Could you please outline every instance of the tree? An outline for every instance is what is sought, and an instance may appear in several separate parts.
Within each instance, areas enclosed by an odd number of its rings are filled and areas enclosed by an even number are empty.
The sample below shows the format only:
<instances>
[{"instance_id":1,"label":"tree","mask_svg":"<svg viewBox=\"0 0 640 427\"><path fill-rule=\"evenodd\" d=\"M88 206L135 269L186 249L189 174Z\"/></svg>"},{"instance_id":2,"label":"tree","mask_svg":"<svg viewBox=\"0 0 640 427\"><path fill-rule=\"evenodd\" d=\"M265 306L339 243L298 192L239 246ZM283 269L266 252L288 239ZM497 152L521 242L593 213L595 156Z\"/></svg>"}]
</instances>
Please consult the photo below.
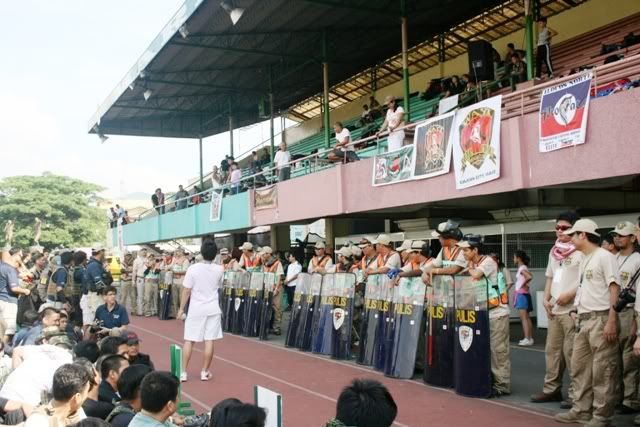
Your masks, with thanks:
<instances>
[{"instance_id":1,"label":"tree","mask_svg":"<svg viewBox=\"0 0 640 427\"><path fill-rule=\"evenodd\" d=\"M13 220L15 224L13 245L25 248L33 245L33 227L37 216L43 223L40 244L49 249L61 246L70 248L90 246L97 242L103 242L105 238L105 216L97 206L99 199L97 193L104 190L102 187L73 178L45 173L41 176L22 176L8 177L0 180L0 222L1 226L9 220ZM4 240L4 235L0 235L0 240Z\"/></svg>"}]
</instances>

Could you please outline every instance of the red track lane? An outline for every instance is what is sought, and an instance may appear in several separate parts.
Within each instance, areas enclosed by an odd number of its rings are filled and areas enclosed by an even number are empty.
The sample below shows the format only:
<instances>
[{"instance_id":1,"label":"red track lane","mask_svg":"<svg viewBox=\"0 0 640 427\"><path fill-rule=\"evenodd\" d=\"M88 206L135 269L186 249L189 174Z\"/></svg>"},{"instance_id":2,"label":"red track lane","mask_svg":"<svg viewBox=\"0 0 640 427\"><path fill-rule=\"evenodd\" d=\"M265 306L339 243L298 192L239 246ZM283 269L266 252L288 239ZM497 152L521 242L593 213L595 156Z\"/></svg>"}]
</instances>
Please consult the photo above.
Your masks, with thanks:
<instances>
[{"instance_id":1,"label":"red track lane","mask_svg":"<svg viewBox=\"0 0 640 427\"><path fill-rule=\"evenodd\" d=\"M354 378L375 378L386 385L394 397L399 409L395 425L401 427L474 425L474 427L491 426L498 424L524 426L553 426L558 425L547 415L511 406L496 400L473 399L461 397L450 391L429 387L418 381L395 380L385 377L378 372L349 363L339 362L322 357L287 349L275 344L226 334L224 340L216 342L215 355L212 370L214 379L206 383L199 380L199 374L202 357L202 347L196 347L188 372L189 380L183 387L184 397L194 403L196 411L207 410L224 398L236 397L244 401L253 402L253 385L262 385L283 395L284 423L285 427L321 427L335 412L335 402L342 388ZM169 370L169 344L182 344L182 321L162 321L152 318L135 318L132 327L141 336L143 352L149 353L158 369Z\"/></svg>"}]
</instances>

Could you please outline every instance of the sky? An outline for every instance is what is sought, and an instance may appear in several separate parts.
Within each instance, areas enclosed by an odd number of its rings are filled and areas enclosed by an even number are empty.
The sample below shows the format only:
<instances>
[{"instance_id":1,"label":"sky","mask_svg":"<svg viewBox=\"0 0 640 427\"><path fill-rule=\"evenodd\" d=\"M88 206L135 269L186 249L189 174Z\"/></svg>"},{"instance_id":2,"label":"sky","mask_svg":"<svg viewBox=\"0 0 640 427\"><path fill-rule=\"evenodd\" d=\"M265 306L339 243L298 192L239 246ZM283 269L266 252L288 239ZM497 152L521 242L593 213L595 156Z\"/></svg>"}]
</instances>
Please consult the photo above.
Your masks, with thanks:
<instances>
[{"instance_id":1,"label":"sky","mask_svg":"<svg viewBox=\"0 0 640 427\"><path fill-rule=\"evenodd\" d=\"M20 175L39 175L46 171L78 178L105 187L104 197L118 198L133 192L152 193L157 186L169 191L199 175L198 140L112 136L102 145L97 135L88 134L88 122L92 115L181 5L181 0L20 0L0 2L0 53L3 65L0 69L0 144L4 160L0 169L0 177ZM229 152L229 134L225 133L204 140L203 156L205 174ZM247 151L269 136L268 126L263 124L234 132L235 154ZM276 120L276 132L281 122Z\"/></svg>"}]
</instances>

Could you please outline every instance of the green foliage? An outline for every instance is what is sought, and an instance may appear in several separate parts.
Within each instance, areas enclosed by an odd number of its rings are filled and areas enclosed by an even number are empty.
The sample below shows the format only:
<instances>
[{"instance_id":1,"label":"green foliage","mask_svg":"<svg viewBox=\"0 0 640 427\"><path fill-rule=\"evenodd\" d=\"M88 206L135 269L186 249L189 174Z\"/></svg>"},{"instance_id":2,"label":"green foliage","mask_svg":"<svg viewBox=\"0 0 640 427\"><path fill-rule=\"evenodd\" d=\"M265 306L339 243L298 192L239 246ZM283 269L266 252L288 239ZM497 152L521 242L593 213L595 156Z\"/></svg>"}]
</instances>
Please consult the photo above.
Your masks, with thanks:
<instances>
[{"instance_id":1,"label":"green foliage","mask_svg":"<svg viewBox=\"0 0 640 427\"><path fill-rule=\"evenodd\" d=\"M33 227L37 216L42 222L41 245L47 248L62 246L70 248L88 246L105 239L105 215L97 206L99 199L97 193L105 189L97 185L68 177L45 173L41 176L22 176L8 177L0 180L0 241L4 241L4 233L1 232L7 220L12 220L14 224L13 246L27 247L33 245Z\"/></svg>"}]
</instances>

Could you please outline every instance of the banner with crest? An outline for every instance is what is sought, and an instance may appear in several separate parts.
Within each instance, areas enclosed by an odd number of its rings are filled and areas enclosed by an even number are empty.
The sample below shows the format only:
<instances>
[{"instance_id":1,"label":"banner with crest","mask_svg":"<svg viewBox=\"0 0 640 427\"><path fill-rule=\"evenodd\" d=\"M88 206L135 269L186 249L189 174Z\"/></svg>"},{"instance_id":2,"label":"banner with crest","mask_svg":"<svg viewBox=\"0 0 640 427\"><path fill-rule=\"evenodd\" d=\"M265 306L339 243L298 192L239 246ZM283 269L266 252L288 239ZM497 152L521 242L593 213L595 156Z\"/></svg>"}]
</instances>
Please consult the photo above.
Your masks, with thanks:
<instances>
[{"instance_id":1,"label":"banner with crest","mask_svg":"<svg viewBox=\"0 0 640 427\"><path fill-rule=\"evenodd\" d=\"M378 186L392 184L412 179L412 168L414 145L409 145L393 151L376 155L373 164L373 178L372 186Z\"/></svg>"},{"instance_id":2,"label":"banner with crest","mask_svg":"<svg viewBox=\"0 0 640 427\"><path fill-rule=\"evenodd\" d=\"M414 139L414 152L412 168L413 178L416 179L427 178L448 173L450 169L451 152L452 152L451 134L452 126L454 120L455 112L451 112L428 120L415 128Z\"/></svg>"},{"instance_id":3,"label":"banner with crest","mask_svg":"<svg viewBox=\"0 0 640 427\"><path fill-rule=\"evenodd\" d=\"M268 209L277 207L277 186L275 185L254 189L254 210Z\"/></svg>"},{"instance_id":4,"label":"banner with crest","mask_svg":"<svg viewBox=\"0 0 640 427\"><path fill-rule=\"evenodd\" d=\"M496 96L459 110L456 115L453 133L453 154L456 189L464 189L500 178L500 136L501 106L502 96Z\"/></svg>"}]
</instances>

